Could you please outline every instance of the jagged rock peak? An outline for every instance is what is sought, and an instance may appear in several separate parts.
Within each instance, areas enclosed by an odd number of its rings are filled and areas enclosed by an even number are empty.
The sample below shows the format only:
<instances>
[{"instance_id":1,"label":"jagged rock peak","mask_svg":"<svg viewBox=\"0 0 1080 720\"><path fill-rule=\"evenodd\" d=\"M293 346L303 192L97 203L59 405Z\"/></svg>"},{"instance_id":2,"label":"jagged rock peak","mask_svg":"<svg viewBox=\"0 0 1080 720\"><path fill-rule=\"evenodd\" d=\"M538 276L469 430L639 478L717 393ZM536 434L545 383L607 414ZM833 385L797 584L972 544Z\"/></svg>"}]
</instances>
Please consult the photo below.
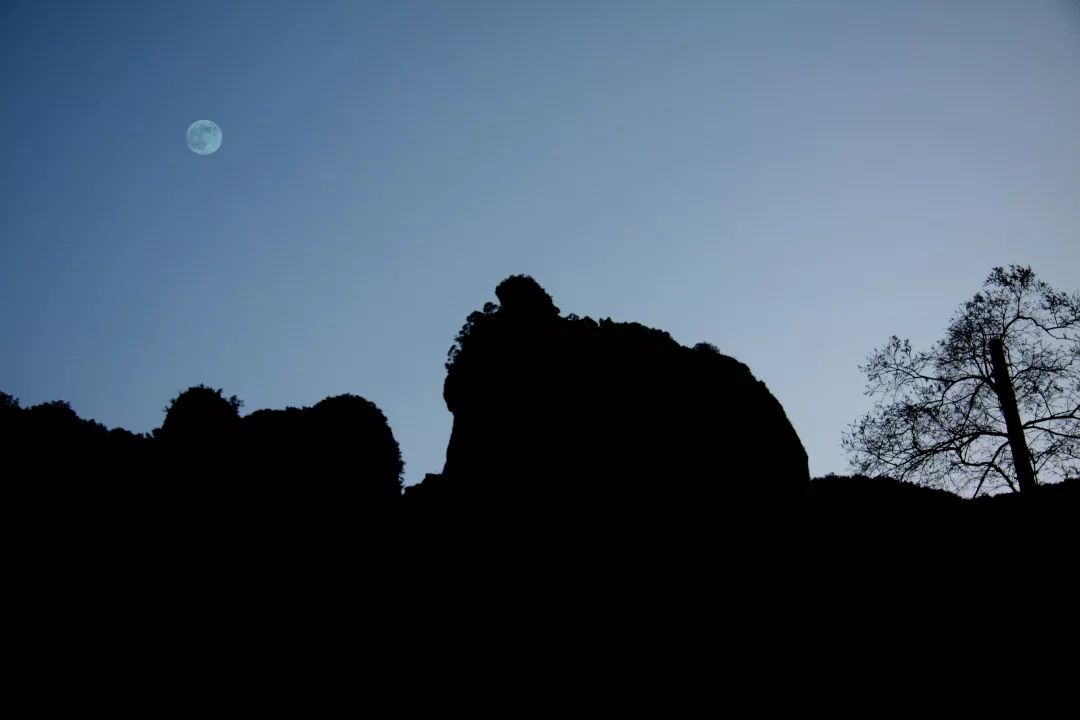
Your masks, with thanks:
<instances>
[{"instance_id":1,"label":"jagged rock peak","mask_svg":"<svg viewBox=\"0 0 1080 720\"><path fill-rule=\"evenodd\" d=\"M559 308L555 306L551 297L531 276L521 274L507 277L496 288L495 293L500 303L502 311L515 314L545 316L558 316Z\"/></svg>"}]
</instances>

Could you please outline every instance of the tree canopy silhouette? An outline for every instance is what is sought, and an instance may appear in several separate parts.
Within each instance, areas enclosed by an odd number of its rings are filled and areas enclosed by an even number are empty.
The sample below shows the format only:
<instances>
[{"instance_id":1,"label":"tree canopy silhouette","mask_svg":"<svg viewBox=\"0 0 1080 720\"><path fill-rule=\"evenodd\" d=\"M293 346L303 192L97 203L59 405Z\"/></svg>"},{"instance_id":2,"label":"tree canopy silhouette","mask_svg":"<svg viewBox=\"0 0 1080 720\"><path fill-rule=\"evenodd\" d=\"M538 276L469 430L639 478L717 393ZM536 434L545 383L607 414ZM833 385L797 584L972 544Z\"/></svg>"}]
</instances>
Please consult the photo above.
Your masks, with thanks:
<instances>
[{"instance_id":1,"label":"tree canopy silhouette","mask_svg":"<svg viewBox=\"0 0 1080 720\"><path fill-rule=\"evenodd\" d=\"M1080 293L1068 294L1056 291L1036 276L1029 266L995 267L979 292L953 315L944 338L927 351L913 353L910 342L893 335L883 348L874 351L861 369L867 375L867 394L882 397L878 404L845 431L842 442L857 473L884 474L975 497L981 492L1028 490L1038 483L1064 479L1080 469Z\"/></svg>"},{"instance_id":2,"label":"tree canopy silhouette","mask_svg":"<svg viewBox=\"0 0 1080 720\"><path fill-rule=\"evenodd\" d=\"M155 430L155 435L166 440L189 439L220 434L224 429L234 427L239 421L239 410L244 403L234 395L228 398L224 397L222 390L200 384L191 387L181 393L164 408L166 416L161 428Z\"/></svg>"}]
</instances>

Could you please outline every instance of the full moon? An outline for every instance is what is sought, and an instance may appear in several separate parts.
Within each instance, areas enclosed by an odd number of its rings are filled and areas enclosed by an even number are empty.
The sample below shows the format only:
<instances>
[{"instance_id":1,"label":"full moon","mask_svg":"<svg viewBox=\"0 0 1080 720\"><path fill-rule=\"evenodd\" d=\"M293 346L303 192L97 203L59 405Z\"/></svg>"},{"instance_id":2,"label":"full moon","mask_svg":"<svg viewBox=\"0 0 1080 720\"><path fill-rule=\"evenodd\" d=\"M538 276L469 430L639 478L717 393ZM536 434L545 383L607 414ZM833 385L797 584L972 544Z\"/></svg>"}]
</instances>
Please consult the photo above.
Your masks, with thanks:
<instances>
[{"instance_id":1,"label":"full moon","mask_svg":"<svg viewBox=\"0 0 1080 720\"><path fill-rule=\"evenodd\" d=\"M220 148L222 141L222 132L220 128L215 122L208 120L198 120L190 125L186 132L187 143L190 149L198 155L208 155L214 153Z\"/></svg>"}]
</instances>

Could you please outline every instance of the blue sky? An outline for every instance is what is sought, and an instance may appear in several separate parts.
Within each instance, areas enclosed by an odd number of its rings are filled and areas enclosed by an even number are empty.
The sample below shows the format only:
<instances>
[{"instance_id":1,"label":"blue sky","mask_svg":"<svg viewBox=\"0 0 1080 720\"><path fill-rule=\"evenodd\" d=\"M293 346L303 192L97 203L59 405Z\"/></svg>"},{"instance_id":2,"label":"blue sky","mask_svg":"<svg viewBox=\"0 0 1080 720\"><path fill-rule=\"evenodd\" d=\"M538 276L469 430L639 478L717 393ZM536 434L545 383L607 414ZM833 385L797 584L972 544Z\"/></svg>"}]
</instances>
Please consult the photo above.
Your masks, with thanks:
<instances>
[{"instance_id":1,"label":"blue sky","mask_svg":"<svg viewBox=\"0 0 1080 720\"><path fill-rule=\"evenodd\" d=\"M940 337L953 310L976 291L994 264L1026 263L1059 290L1080 289L1080 6L1068 0L634 2L63 2L7 0L0 4L0 132L5 141L0 173L0 387L28 404L66 398L81 415L140 432L160 425L166 402L187 386L205 381L245 400L245 410L311 404L332 393L360 393L384 409L405 455L407 483L441 469L452 420L441 399L444 355L467 314L492 299L498 281L511 273L531 273L566 312L642 323L667 330L684 345L706 340L749 365L780 400L808 449L812 474L847 470L839 444L841 430L870 406L857 365L894 332L922 348ZM225 136L220 152L200 158L184 145L187 126L202 117L218 122Z\"/></svg>"}]
</instances>

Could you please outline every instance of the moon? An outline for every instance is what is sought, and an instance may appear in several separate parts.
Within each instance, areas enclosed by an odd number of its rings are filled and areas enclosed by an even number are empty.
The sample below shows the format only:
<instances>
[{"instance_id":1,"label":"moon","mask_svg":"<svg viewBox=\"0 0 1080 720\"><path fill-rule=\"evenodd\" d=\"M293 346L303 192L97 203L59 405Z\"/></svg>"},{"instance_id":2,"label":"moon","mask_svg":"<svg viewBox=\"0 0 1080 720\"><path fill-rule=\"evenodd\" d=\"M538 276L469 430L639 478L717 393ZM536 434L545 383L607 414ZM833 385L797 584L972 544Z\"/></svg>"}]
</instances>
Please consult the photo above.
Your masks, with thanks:
<instances>
[{"instance_id":1,"label":"moon","mask_svg":"<svg viewBox=\"0 0 1080 720\"><path fill-rule=\"evenodd\" d=\"M187 144L192 151L199 155L208 155L214 153L220 148L223 136L221 129L215 122L208 120L198 120L190 125L186 134Z\"/></svg>"}]
</instances>

